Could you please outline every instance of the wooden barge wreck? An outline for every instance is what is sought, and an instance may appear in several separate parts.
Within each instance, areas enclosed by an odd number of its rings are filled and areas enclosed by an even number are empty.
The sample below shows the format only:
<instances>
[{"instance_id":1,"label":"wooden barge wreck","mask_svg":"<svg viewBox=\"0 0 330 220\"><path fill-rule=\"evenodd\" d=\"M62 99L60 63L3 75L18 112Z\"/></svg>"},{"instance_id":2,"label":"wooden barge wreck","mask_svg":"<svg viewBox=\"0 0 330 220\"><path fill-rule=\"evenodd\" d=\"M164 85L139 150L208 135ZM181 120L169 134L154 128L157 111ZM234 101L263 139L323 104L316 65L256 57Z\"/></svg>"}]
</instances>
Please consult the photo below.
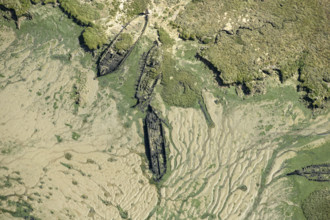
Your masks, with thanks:
<instances>
[{"instance_id":1,"label":"wooden barge wreck","mask_svg":"<svg viewBox=\"0 0 330 220\"><path fill-rule=\"evenodd\" d=\"M161 73L162 53L161 49L159 46L157 41L155 41L154 44L148 52L143 56L142 62L141 74L138 83L135 96L137 100L137 102L136 106L139 106L140 110L144 111L150 103L151 96L158 81L159 81L161 77Z\"/></svg>"},{"instance_id":2,"label":"wooden barge wreck","mask_svg":"<svg viewBox=\"0 0 330 220\"><path fill-rule=\"evenodd\" d=\"M296 175L303 176L309 180L313 181L324 182L330 182L330 164L321 164L319 165L312 165L304 167L303 168L299 170L294 170L296 171L287 174L288 176L292 175Z\"/></svg>"},{"instance_id":3,"label":"wooden barge wreck","mask_svg":"<svg viewBox=\"0 0 330 220\"><path fill-rule=\"evenodd\" d=\"M166 165L167 161L166 160L165 139L163 127L161 119L157 115L150 105L145 120L145 141L146 153L149 160L149 165L152 172L156 181L160 180L166 172Z\"/></svg>"},{"instance_id":4,"label":"wooden barge wreck","mask_svg":"<svg viewBox=\"0 0 330 220\"><path fill-rule=\"evenodd\" d=\"M121 31L117 34L113 40L105 50L100 57L98 63L98 77L106 75L111 73L117 70L124 62L130 54L134 48L137 43L140 39L145 31L147 27L148 21L148 11L146 11L146 13L141 14L134 18L124 26L123 27ZM127 48L123 48L119 49L116 47L118 43L123 40L122 37L129 34L124 32L126 29L132 22L132 21L141 16L144 16L145 20L143 28L139 36L135 42Z\"/></svg>"}]
</instances>

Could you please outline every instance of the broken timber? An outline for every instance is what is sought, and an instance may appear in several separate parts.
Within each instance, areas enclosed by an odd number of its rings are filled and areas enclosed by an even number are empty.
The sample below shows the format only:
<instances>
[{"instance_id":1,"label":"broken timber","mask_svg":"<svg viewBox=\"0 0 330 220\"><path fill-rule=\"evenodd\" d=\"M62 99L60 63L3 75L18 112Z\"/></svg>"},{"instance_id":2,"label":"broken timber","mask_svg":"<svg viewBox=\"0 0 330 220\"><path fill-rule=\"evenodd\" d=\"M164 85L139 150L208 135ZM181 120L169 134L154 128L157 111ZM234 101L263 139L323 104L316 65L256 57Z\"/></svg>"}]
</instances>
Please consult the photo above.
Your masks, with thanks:
<instances>
[{"instance_id":1,"label":"broken timber","mask_svg":"<svg viewBox=\"0 0 330 220\"><path fill-rule=\"evenodd\" d=\"M299 170L294 170L296 171L287 174L288 176L292 175L296 175L303 176L309 180L313 181L324 182L329 182L330 180L330 164L322 164L318 165L312 165L304 167L303 168Z\"/></svg>"},{"instance_id":2,"label":"broken timber","mask_svg":"<svg viewBox=\"0 0 330 220\"><path fill-rule=\"evenodd\" d=\"M149 104L150 102L151 96L156 85L161 76L162 53L157 41L155 41L154 44L144 57L142 66L141 73L138 83L135 96L137 100L137 102L136 106L140 107L141 111L144 111Z\"/></svg>"},{"instance_id":3,"label":"broken timber","mask_svg":"<svg viewBox=\"0 0 330 220\"><path fill-rule=\"evenodd\" d=\"M147 156L149 160L149 165L152 172L156 181L160 180L166 172L166 158L165 143L165 139L162 122L153 109L150 105L145 120L145 144Z\"/></svg>"},{"instance_id":4,"label":"broken timber","mask_svg":"<svg viewBox=\"0 0 330 220\"><path fill-rule=\"evenodd\" d=\"M127 26L131 24L131 22L137 18L142 15L139 15L134 18L125 25L123 26L122 30L118 33L110 44L105 50L100 57L99 61L98 62L98 77L106 75L111 73L118 69L124 62L130 54L134 48L137 43L145 32L148 22L148 14L147 12L143 14L141 14L145 16L145 22L142 30L141 31L140 35L138 38L128 50L124 51L117 51L115 48L115 44L124 30L125 30Z\"/></svg>"}]
</instances>

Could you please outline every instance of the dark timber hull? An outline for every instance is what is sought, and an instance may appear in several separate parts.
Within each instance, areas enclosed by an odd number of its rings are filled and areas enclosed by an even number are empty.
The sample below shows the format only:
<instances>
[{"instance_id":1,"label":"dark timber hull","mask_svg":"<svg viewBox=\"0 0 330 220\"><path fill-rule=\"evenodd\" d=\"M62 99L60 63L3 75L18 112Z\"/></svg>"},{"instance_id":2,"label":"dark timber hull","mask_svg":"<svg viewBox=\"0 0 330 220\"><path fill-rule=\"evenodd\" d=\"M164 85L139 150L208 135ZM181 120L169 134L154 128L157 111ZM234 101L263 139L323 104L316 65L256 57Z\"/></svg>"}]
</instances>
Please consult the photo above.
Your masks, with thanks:
<instances>
[{"instance_id":1,"label":"dark timber hull","mask_svg":"<svg viewBox=\"0 0 330 220\"><path fill-rule=\"evenodd\" d=\"M135 96L137 100L137 102L136 106L140 106L138 107L143 111L145 110L150 103L151 97L152 94L155 87L161 76L161 70L162 54L158 45L158 43L156 40L154 44L151 48L147 53L148 54L144 55L142 66L141 73L137 87Z\"/></svg>"},{"instance_id":2,"label":"dark timber hull","mask_svg":"<svg viewBox=\"0 0 330 220\"><path fill-rule=\"evenodd\" d=\"M296 171L287 174L288 176L291 175L296 175L303 176L309 180L313 181L324 182L330 182L330 164L322 164L318 165L313 165L307 166L299 170L294 170Z\"/></svg>"},{"instance_id":3,"label":"dark timber hull","mask_svg":"<svg viewBox=\"0 0 330 220\"><path fill-rule=\"evenodd\" d=\"M145 18L145 23L139 37L138 38L130 48L126 51L116 51L114 47L116 42L119 38L119 37L126 28L132 21L139 17L139 16L136 17L126 24L122 29L115 37L114 39L101 55L99 60L98 63L98 77L106 75L111 73L117 70L124 62L130 54L139 40L142 36L146 29L148 22L148 14L144 14Z\"/></svg>"},{"instance_id":4,"label":"dark timber hull","mask_svg":"<svg viewBox=\"0 0 330 220\"><path fill-rule=\"evenodd\" d=\"M160 180L166 172L166 161L165 140L164 133L162 123L160 119L151 107L150 107L147 113L145 120L145 142L146 150L149 161L150 168L153 174L156 181Z\"/></svg>"}]
</instances>

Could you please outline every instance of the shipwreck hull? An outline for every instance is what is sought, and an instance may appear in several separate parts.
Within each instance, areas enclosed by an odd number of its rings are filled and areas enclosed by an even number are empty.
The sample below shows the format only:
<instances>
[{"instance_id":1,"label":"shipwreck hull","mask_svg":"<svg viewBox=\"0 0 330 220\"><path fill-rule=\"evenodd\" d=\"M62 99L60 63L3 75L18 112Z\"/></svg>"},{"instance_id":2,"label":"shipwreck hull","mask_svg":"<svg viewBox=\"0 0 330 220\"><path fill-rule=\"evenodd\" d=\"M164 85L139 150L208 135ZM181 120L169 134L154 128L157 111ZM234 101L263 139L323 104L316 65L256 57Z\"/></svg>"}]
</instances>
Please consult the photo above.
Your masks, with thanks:
<instances>
[{"instance_id":1,"label":"shipwreck hull","mask_svg":"<svg viewBox=\"0 0 330 220\"><path fill-rule=\"evenodd\" d=\"M133 49L140 39L145 31L147 27L148 21L148 14L143 14L145 17L145 22L143 27L138 38L137 39L128 50L124 51L120 51L120 52L115 50L115 45L120 36L126 28L126 27L130 25L132 21L142 15L140 15L136 17L126 24L119 33L118 33L110 44L104 51L101 55L98 62L98 77L106 75L111 73L117 70L124 62L130 54Z\"/></svg>"},{"instance_id":2,"label":"shipwreck hull","mask_svg":"<svg viewBox=\"0 0 330 220\"><path fill-rule=\"evenodd\" d=\"M139 106L143 112L150 103L151 97L155 87L161 76L161 64L162 56L157 40L144 57L143 56L142 63L141 73L137 87L135 96L137 100L137 102L136 106Z\"/></svg>"},{"instance_id":3,"label":"shipwreck hull","mask_svg":"<svg viewBox=\"0 0 330 220\"><path fill-rule=\"evenodd\" d=\"M119 67L122 62L124 58L124 56L116 53L107 53L106 55L100 64L99 69L99 76L102 76L113 72Z\"/></svg>"},{"instance_id":4,"label":"shipwreck hull","mask_svg":"<svg viewBox=\"0 0 330 220\"><path fill-rule=\"evenodd\" d=\"M311 181L326 182L330 182L330 164L321 164L319 165L312 165L304 167L303 168L299 170L294 170L296 171L287 174L288 176L292 175L296 175L303 176L309 180Z\"/></svg>"},{"instance_id":5,"label":"shipwreck hull","mask_svg":"<svg viewBox=\"0 0 330 220\"><path fill-rule=\"evenodd\" d=\"M145 119L145 144L147 155L149 162L150 169L152 172L156 181L160 180L166 172L166 161L165 140L164 133L162 123L160 119L150 106Z\"/></svg>"}]
</instances>

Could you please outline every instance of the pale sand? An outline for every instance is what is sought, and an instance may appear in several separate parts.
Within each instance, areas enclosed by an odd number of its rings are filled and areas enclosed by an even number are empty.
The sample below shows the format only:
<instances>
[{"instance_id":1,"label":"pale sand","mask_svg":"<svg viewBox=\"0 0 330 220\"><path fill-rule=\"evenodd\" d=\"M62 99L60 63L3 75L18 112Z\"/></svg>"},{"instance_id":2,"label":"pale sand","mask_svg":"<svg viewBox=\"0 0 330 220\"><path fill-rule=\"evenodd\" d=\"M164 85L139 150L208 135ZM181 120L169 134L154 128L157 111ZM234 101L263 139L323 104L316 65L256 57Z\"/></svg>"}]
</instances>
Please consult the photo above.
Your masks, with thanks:
<instances>
[{"instance_id":1,"label":"pale sand","mask_svg":"<svg viewBox=\"0 0 330 220\"><path fill-rule=\"evenodd\" d=\"M60 61L49 58L51 53L65 54L69 52L56 40L48 41L41 50L32 55L30 49L34 39L30 35L21 40L19 46L10 46L15 39L15 33L9 29L0 38L4 40L0 47L0 51L8 50L0 60L0 71L5 75L5 79L0 78L0 148L9 152L0 154L0 164L9 170L0 169L0 177L10 176L14 178L21 177L23 185L13 181L12 187L0 189L0 195L14 195L12 200L21 196L33 206L35 215L44 219L56 217L60 219L120 219L119 206L133 219L145 219L157 205L158 197L156 187L149 183L150 172L143 173L140 166L143 162L139 154L144 154L143 138L137 132L142 130L142 118L129 129L125 128L116 106L118 101L109 96L120 97L115 91L110 88L101 92L93 71L82 67L78 61L84 54L83 50L68 51L74 55L69 65L64 65ZM279 143L273 141L276 137L280 137L290 131L290 127L306 119L301 109L292 107L292 103L283 103L274 109L275 102L266 101L241 105L230 109L226 109L230 104L228 100L221 100L222 104L216 105L212 94L204 91L203 95L210 114L216 126L209 130L201 110L172 107L168 110L156 92L153 102L164 118L168 118L173 130L165 129L170 151L169 161L171 165L172 171L161 189L160 210L150 219L164 218L165 214L176 213L182 208L181 219L198 218L206 212L225 219L244 219L251 209L257 197L262 173ZM275 219L282 214L275 211L279 201L283 201L294 207L287 199L291 189L283 178L273 182L283 171L283 162L294 156L297 149L290 150L288 145L287 152L283 150L275 160L266 181L267 186L261 195L260 202L249 219ZM308 135L328 132L329 115L315 119L312 126L296 132L301 135ZM74 115L74 101L71 96L73 84L77 87L80 97L80 107ZM318 146L330 138L324 138L301 147L306 149ZM164 26L172 37L178 40L176 31ZM147 36L157 37L154 29L146 31ZM178 6L173 16L177 15L187 1ZM80 136L77 141L72 139L72 132L77 132ZM151 18L150 23L158 22L162 24L160 18ZM121 28L117 22L112 31L109 35ZM0 218L10 219L9 214L1 213ZM161 4L152 11L161 13L158 9L166 6ZM64 158L67 152L72 155L71 161ZM75 80L76 72L80 72L80 81ZM63 141L58 143L55 135L59 135ZM240 189L245 184L247 191ZM273 125L266 131L266 125Z\"/></svg>"},{"instance_id":2,"label":"pale sand","mask_svg":"<svg viewBox=\"0 0 330 220\"><path fill-rule=\"evenodd\" d=\"M299 122L304 116L299 108L291 110L299 115L295 118L283 113L289 110L292 103L286 103L274 110L272 102L262 102L251 104L245 104L225 112L222 106L214 103L215 99L211 93L205 92L204 97L208 109L215 124L215 128L209 129L200 110L176 108L171 108L167 114L173 129L171 133L175 146L170 145L172 174L165 184L165 188L162 192L164 197L162 201L169 210L172 208L179 212L180 205L185 211L181 214L182 219L191 216L199 216L206 212L212 213L224 219L244 219L251 209L258 193L262 170L265 168L274 150L278 147L277 143L271 141L290 130L290 126ZM267 177L267 183L278 176L281 170L284 161L294 156L294 151L282 155L275 160L271 171ZM273 125L264 135L259 135L263 130L260 125ZM255 219L262 219L263 214L252 213ZM285 198L285 194L279 193L280 197L274 196L274 201L279 198ZM237 188L243 185L247 187L246 192ZM261 196L264 200L270 192L266 191ZM275 187L268 190L275 193L279 188ZM324 129L326 120L321 120ZM281 213L272 213L273 218ZM182 200L187 200L182 206ZM280 183L278 187L283 187ZM285 186L281 192L285 191Z\"/></svg>"},{"instance_id":3,"label":"pale sand","mask_svg":"<svg viewBox=\"0 0 330 220\"><path fill-rule=\"evenodd\" d=\"M138 134L135 123L130 129L125 128L118 114L115 101L107 96L99 100L96 95L99 91L97 80L93 80L94 72L84 68L74 59L70 65L63 65L60 61L48 59L51 50L60 52L64 48L57 47L58 41L52 41L37 57L31 57L30 52L22 47L8 48L9 51L21 51L18 56L13 58L5 57L0 61L1 65L6 67L6 77L13 75L12 84L7 84L8 81L0 81L3 88L0 93L0 146L2 150L10 148L11 152L0 155L1 166L7 167L9 170L1 170L1 177L8 175L15 177L14 171L18 171L23 184L13 183L13 187L0 189L0 195L10 195L15 193L31 204L35 210L33 214L44 219L52 218L67 219L71 217L75 219L86 219L94 216L94 219L116 219L120 218L117 206L128 211L130 217L145 219L156 204L157 198L156 188L152 185L142 172L140 166L142 162L139 154L144 152L143 140ZM75 83L80 93L80 107L77 114L73 114L72 88ZM73 77L78 70L81 72L80 81L76 81ZM77 132L80 136L77 141L72 139L72 132ZM22 71L21 76L24 80L15 76L15 71ZM72 156L71 160L65 159L64 154L69 152ZM62 142L58 143L54 135L60 135ZM28 47L33 43L31 39L23 46ZM7 214L1 213L0 218L10 218ZM13 40L8 38L5 45L9 46ZM86 114L90 114L85 123L83 119ZM68 169L64 164L70 164L74 168ZM82 53L74 51L77 57ZM58 108L53 108L56 101ZM81 198L84 194L89 198ZM110 88L107 92L111 94ZM29 195L33 200L28 199Z\"/></svg>"}]
</instances>

